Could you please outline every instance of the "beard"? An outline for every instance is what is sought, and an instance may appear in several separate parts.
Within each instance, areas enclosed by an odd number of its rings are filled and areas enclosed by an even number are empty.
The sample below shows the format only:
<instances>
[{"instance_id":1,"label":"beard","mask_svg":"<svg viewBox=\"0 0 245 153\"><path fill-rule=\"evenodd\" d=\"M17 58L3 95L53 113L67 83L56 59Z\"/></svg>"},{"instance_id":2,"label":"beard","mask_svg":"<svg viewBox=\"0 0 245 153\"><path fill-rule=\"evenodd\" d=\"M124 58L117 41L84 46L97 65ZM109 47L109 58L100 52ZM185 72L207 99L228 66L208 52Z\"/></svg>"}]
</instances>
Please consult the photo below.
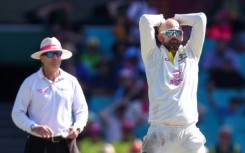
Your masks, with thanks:
<instances>
[{"instance_id":1,"label":"beard","mask_svg":"<svg viewBox=\"0 0 245 153\"><path fill-rule=\"evenodd\" d=\"M171 39L167 42L163 42L163 45L169 50L173 50L177 51L180 45L181 45L181 41L180 41L177 39L173 38Z\"/></svg>"}]
</instances>

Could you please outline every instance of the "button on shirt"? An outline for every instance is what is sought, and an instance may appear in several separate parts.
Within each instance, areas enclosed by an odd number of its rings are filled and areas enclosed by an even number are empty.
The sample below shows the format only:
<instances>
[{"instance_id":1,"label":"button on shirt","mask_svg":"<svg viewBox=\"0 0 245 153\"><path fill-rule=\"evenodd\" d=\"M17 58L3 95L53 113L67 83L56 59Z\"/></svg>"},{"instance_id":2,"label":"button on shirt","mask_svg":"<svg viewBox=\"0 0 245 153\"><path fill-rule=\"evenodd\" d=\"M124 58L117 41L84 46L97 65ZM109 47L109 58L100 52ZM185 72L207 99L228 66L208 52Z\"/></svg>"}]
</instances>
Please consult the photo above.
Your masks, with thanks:
<instances>
[{"instance_id":1,"label":"button on shirt","mask_svg":"<svg viewBox=\"0 0 245 153\"><path fill-rule=\"evenodd\" d=\"M46 125L52 129L54 133L54 136L57 136L64 132L67 132L70 126L74 126L81 129L86 125L88 117L88 109L86 101L81 87L78 81L75 77L60 69L60 75L56 78L54 82L50 81L45 77L41 67L41 69L24 80L18 92L12 112L12 117L15 124L21 129L35 135L30 128L31 124L35 124Z\"/></svg>"},{"instance_id":2,"label":"button on shirt","mask_svg":"<svg viewBox=\"0 0 245 153\"><path fill-rule=\"evenodd\" d=\"M149 99L150 103L149 114L149 123L162 123L175 126L190 125L188 124L196 123L198 118L197 105L197 98L198 72L198 64L200 57L205 36L206 22L206 16L202 13L194 13L192 14L177 14L173 17L183 25L187 25L192 26L192 30L189 41L187 42L186 46L180 46L172 62L169 58L168 51L164 46L158 47L156 43L154 27L160 25L164 20L163 15L143 15L140 20L139 24L141 41L141 50L142 56L145 66L146 75L149 88Z\"/></svg>"}]
</instances>

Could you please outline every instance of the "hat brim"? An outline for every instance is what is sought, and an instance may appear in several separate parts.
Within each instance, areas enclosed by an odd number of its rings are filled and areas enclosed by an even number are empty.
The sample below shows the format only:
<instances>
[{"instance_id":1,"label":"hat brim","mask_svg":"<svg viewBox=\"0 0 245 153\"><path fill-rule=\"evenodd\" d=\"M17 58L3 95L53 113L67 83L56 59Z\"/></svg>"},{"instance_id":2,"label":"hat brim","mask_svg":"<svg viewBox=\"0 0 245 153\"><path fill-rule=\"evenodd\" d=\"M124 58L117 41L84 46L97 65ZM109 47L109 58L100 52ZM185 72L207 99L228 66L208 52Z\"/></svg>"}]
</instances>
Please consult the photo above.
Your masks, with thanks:
<instances>
[{"instance_id":1,"label":"hat brim","mask_svg":"<svg viewBox=\"0 0 245 153\"><path fill-rule=\"evenodd\" d=\"M32 54L31 57L31 58L35 59L40 60L40 58L41 54L51 51L62 51L61 59L63 60L68 59L71 57L72 57L72 52L68 50L62 49L63 50L59 50L49 49L51 50L38 51Z\"/></svg>"}]
</instances>

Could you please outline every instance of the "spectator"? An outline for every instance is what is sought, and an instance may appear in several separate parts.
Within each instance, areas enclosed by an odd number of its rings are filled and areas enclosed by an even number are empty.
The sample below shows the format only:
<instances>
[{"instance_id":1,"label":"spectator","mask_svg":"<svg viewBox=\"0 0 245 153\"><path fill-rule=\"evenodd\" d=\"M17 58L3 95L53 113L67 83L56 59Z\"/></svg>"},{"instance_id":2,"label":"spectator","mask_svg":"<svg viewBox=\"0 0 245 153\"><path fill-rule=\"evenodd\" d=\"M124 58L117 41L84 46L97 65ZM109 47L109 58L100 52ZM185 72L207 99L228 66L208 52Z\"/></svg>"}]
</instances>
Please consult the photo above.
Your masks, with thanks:
<instances>
[{"instance_id":1,"label":"spectator","mask_svg":"<svg viewBox=\"0 0 245 153\"><path fill-rule=\"evenodd\" d=\"M204 58L204 60L202 64L203 65L203 69L208 72L211 72L222 68L225 62L229 60L232 68L237 71L239 72L241 71L241 67L238 56L239 56L236 51L230 48L228 44L229 44L229 42L225 40L221 39L215 41L215 48L213 48L209 50L208 51Z\"/></svg>"},{"instance_id":2,"label":"spectator","mask_svg":"<svg viewBox=\"0 0 245 153\"><path fill-rule=\"evenodd\" d=\"M135 128L132 121L126 119L122 121L122 127L121 125L122 130L123 134L122 132L122 137L120 139L113 142L113 146L115 147L117 153L130 153L132 151L138 151L139 148L135 148L137 147L135 146L134 145L136 139L134 135L133 134L134 128Z\"/></svg>"},{"instance_id":3,"label":"spectator","mask_svg":"<svg viewBox=\"0 0 245 153\"><path fill-rule=\"evenodd\" d=\"M222 124L226 119L226 118L231 117L237 117L242 116L242 112L240 111L241 109L240 110L241 103L241 99L238 97L234 97L230 98L228 104L226 105L227 104L221 105L217 103L219 102L216 102L212 95L212 93L208 93L210 94L208 95L210 104L217 110L218 117L220 120ZM221 103L220 101L219 103Z\"/></svg>"},{"instance_id":4,"label":"spectator","mask_svg":"<svg viewBox=\"0 0 245 153\"><path fill-rule=\"evenodd\" d=\"M94 122L92 122L88 124L86 128L87 136L79 141L78 145L81 152L82 153L101 153L102 148L104 147L105 143L104 139L102 138L102 134L101 127L98 123Z\"/></svg>"},{"instance_id":5,"label":"spectator","mask_svg":"<svg viewBox=\"0 0 245 153\"><path fill-rule=\"evenodd\" d=\"M113 96L116 89L117 85L115 78L113 64L110 60L106 59L101 59L97 65L96 69L97 71L97 73L89 80L88 85L90 89L90 94L92 95L109 96Z\"/></svg>"},{"instance_id":6,"label":"spectator","mask_svg":"<svg viewBox=\"0 0 245 153\"><path fill-rule=\"evenodd\" d=\"M132 46L128 47L125 51L124 56L124 63L123 67L127 69L129 69L134 72L137 76L140 75L145 74L144 72L145 68L144 70L144 66L140 53L140 47L138 46Z\"/></svg>"},{"instance_id":7,"label":"spectator","mask_svg":"<svg viewBox=\"0 0 245 153\"><path fill-rule=\"evenodd\" d=\"M138 25L141 15L146 14L157 14L159 13L156 7L156 0L132 0L132 1L128 7L127 14L127 18L129 22L130 27L129 32L130 38L131 38L133 42L138 42L140 41L140 37L138 29L139 29Z\"/></svg>"},{"instance_id":8,"label":"spectator","mask_svg":"<svg viewBox=\"0 0 245 153\"><path fill-rule=\"evenodd\" d=\"M241 151L239 145L233 142L233 133L231 127L227 125L223 125L219 130L219 134L218 141L216 145L210 148L209 153L241 153Z\"/></svg>"},{"instance_id":9,"label":"spectator","mask_svg":"<svg viewBox=\"0 0 245 153\"><path fill-rule=\"evenodd\" d=\"M209 27L208 25L206 35L210 38L216 40L221 39L225 39L223 40L229 41L231 38L233 33L233 29L232 25L230 21L230 15L228 11L224 9L221 9L214 15L213 22Z\"/></svg>"},{"instance_id":10,"label":"spectator","mask_svg":"<svg viewBox=\"0 0 245 153\"><path fill-rule=\"evenodd\" d=\"M84 68L86 72L87 72L90 77L94 75L96 72L96 67L99 63L102 57L100 49L100 43L98 38L96 37L89 37L87 40L86 46L84 51L81 53L78 68L80 67Z\"/></svg>"},{"instance_id":11,"label":"spectator","mask_svg":"<svg viewBox=\"0 0 245 153\"><path fill-rule=\"evenodd\" d=\"M144 136L149 126L148 120L149 112L149 106L148 91L148 87L146 83L145 84L140 91L138 98L132 101L128 104L128 108L126 113L127 117L128 118L134 122L135 128L134 135L139 138L143 139Z\"/></svg>"},{"instance_id":12,"label":"spectator","mask_svg":"<svg viewBox=\"0 0 245 153\"><path fill-rule=\"evenodd\" d=\"M198 102L198 115L199 113L198 118L197 126L201 124L205 118L207 114L207 110L208 112L207 108L208 109L205 105L200 102Z\"/></svg>"},{"instance_id":13,"label":"spectator","mask_svg":"<svg viewBox=\"0 0 245 153\"><path fill-rule=\"evenodd\" d=\"M241 67L237 52L232 49L228 47L228 42L224 40L220 39L216 41L216 47L214 50L210 50L206 55L202 64L203 64L203 69L209 74L208 83L208 90L211 90L215 87L222 88L239 88L243 87L244 83L244 79L241 72Z\"/></svg>"},{"instance_id":14,"label":"spectator","mask_svg":"<svg viewBox=\"0 0 245 153\"><path fill-rule=\"evenodd\" d=\"M126 118L126 108L127 110L126 104L127 102L122 101L120 102L116 102L107 107L100 112L101 121L105 128L104 127L105 140L110 143L112 143L122 138L123 136L122 128L122 123Z\"/></svg>"},{"instance_id":15,"label":"spectator","mask_svg":"<svg viewBox=\"0 0 245 153\"><path fill-rule=\"evenodd\" d=\"M140 83L139 85L136 79L136 77L134 73L134 72L128 69L123 69L119 72L118 77L118 88L116 90L115 95L115 99L124 99L131 100L138 96L140 90Z\"/></svg>"},{"instance_id":16,"label":"spectator","mask_svg":"<svg viewBox=\"0 0 245 153\"><path fill-rule=\"evenodd\" d=\"M130 0L109 0L109 2L107 4L107 8L110 18L115 19L119 16L125 16L125 15L127 8L127 7L130 2Z\"/></svg>"},{"instance_id":17,"label":"spectator","mask_svg":"<svg viewBox=\"0 0 245 153\"><path fill-rule=\"evenodd\" d=\"M48 23L49 25L57 23L62 24L62 25L68 22L72 19L73 7L71 1L67 1L61 0L63 1L54 1L50 3L47 3L32 10L27 12L25 17L28 21L28 22L36 24Z\"/></svg>"},{"instance_id":18,"label":"spectator","mask_svg":"<svg viewBox=\"0 0 245 153\"><path fill-rule=\"evenodd\" d=\"M213 90L211 89L215 87L220 88L233 88L240 89L244 87L245 82L244 78L241 73L240 73L233 68L232 65L232 61L228 59L226 59L223 64L221 68L211 72L209 75L208 86L211 87L209 90Z\"/></svg>"},{"instance_id":19,"label":"spectator","mask_svg":"<svg viewBox=\"0 0 245 153\"><path fill-rule=\"evenodd\" d=\"M224 9L228 11L230 15L230 19L232 26L234 30L234 32L241 32L243 29L244 31L245 21L244 1L238 0L224 0L221 6Z\"/></svg>"},{"instance_id":20,"label":"spectator","mask_svg":"<svg viewBox=\"0 0 245 153\"><path fill-rule=\"evenodd\" d=\"M125 41L123 41L119 40L115 42L112 46L113 56L114 66L116 70L116 73L122 69L123 69L123 67L124 55L127 48L127 45Z\"/></svg>"},{"instance_id":21,"label":"spectator","mask_svg":"<svg viewBox=\"0 0 245 153\"><path fill-rule=\"evenodd\" d=\"M103 148L101 152L102 153L116 153L115 149L113 145L109 143L106 143Z\"/></svg>"},{"instance_id":22,"label":"spectator","mask_svg":"<svg viewBox=\"0 0 245 153\"><path fill-rule=\"evenodd\" d=\"M143 143L142 140L138 139L134 140L130 150L130 153L141 153Z\"/></svg>"},{"instance_id":23,"label":"spectator","mask_svg":"<svg viewBox=\"0 0 245 153\"><path fill-rule=\"evenodd\" d=\"M117 41L126 41L124 42L128 41L128 29L129 27L127 22L127 18L125 16L121 15L119 17L118 15L115 19L115 24L113 24L113 33Z\"/></svg>"}]
</instances>

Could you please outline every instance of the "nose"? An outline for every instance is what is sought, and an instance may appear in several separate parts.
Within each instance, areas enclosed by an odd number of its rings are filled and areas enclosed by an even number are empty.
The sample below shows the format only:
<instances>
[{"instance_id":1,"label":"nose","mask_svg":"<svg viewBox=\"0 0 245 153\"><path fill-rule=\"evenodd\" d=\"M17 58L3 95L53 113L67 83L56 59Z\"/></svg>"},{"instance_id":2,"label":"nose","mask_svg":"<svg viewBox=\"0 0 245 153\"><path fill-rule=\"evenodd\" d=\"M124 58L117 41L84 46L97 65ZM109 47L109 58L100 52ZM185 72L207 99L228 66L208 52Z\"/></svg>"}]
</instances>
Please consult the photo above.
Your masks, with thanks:
<instances>
[{"instance_id":1,"label":"nose","mask_svg":"<svg viewBox=\"0 0 245 153\"><path fill-rule=\"evenodd\" d=\"M173 37L177 37L176 32L174 32L172 36Z\"/></svg>"},{"instance_id":2,"label":"nose","mask_svg":"<svg viewBox=\"0 0 245 153\"><path fill-rule=\"evenodd\" d=\"M56 59L54 60L61 58L59 57L55 54L54 53L53 59Z\"/></svg>"}]
</instances>

